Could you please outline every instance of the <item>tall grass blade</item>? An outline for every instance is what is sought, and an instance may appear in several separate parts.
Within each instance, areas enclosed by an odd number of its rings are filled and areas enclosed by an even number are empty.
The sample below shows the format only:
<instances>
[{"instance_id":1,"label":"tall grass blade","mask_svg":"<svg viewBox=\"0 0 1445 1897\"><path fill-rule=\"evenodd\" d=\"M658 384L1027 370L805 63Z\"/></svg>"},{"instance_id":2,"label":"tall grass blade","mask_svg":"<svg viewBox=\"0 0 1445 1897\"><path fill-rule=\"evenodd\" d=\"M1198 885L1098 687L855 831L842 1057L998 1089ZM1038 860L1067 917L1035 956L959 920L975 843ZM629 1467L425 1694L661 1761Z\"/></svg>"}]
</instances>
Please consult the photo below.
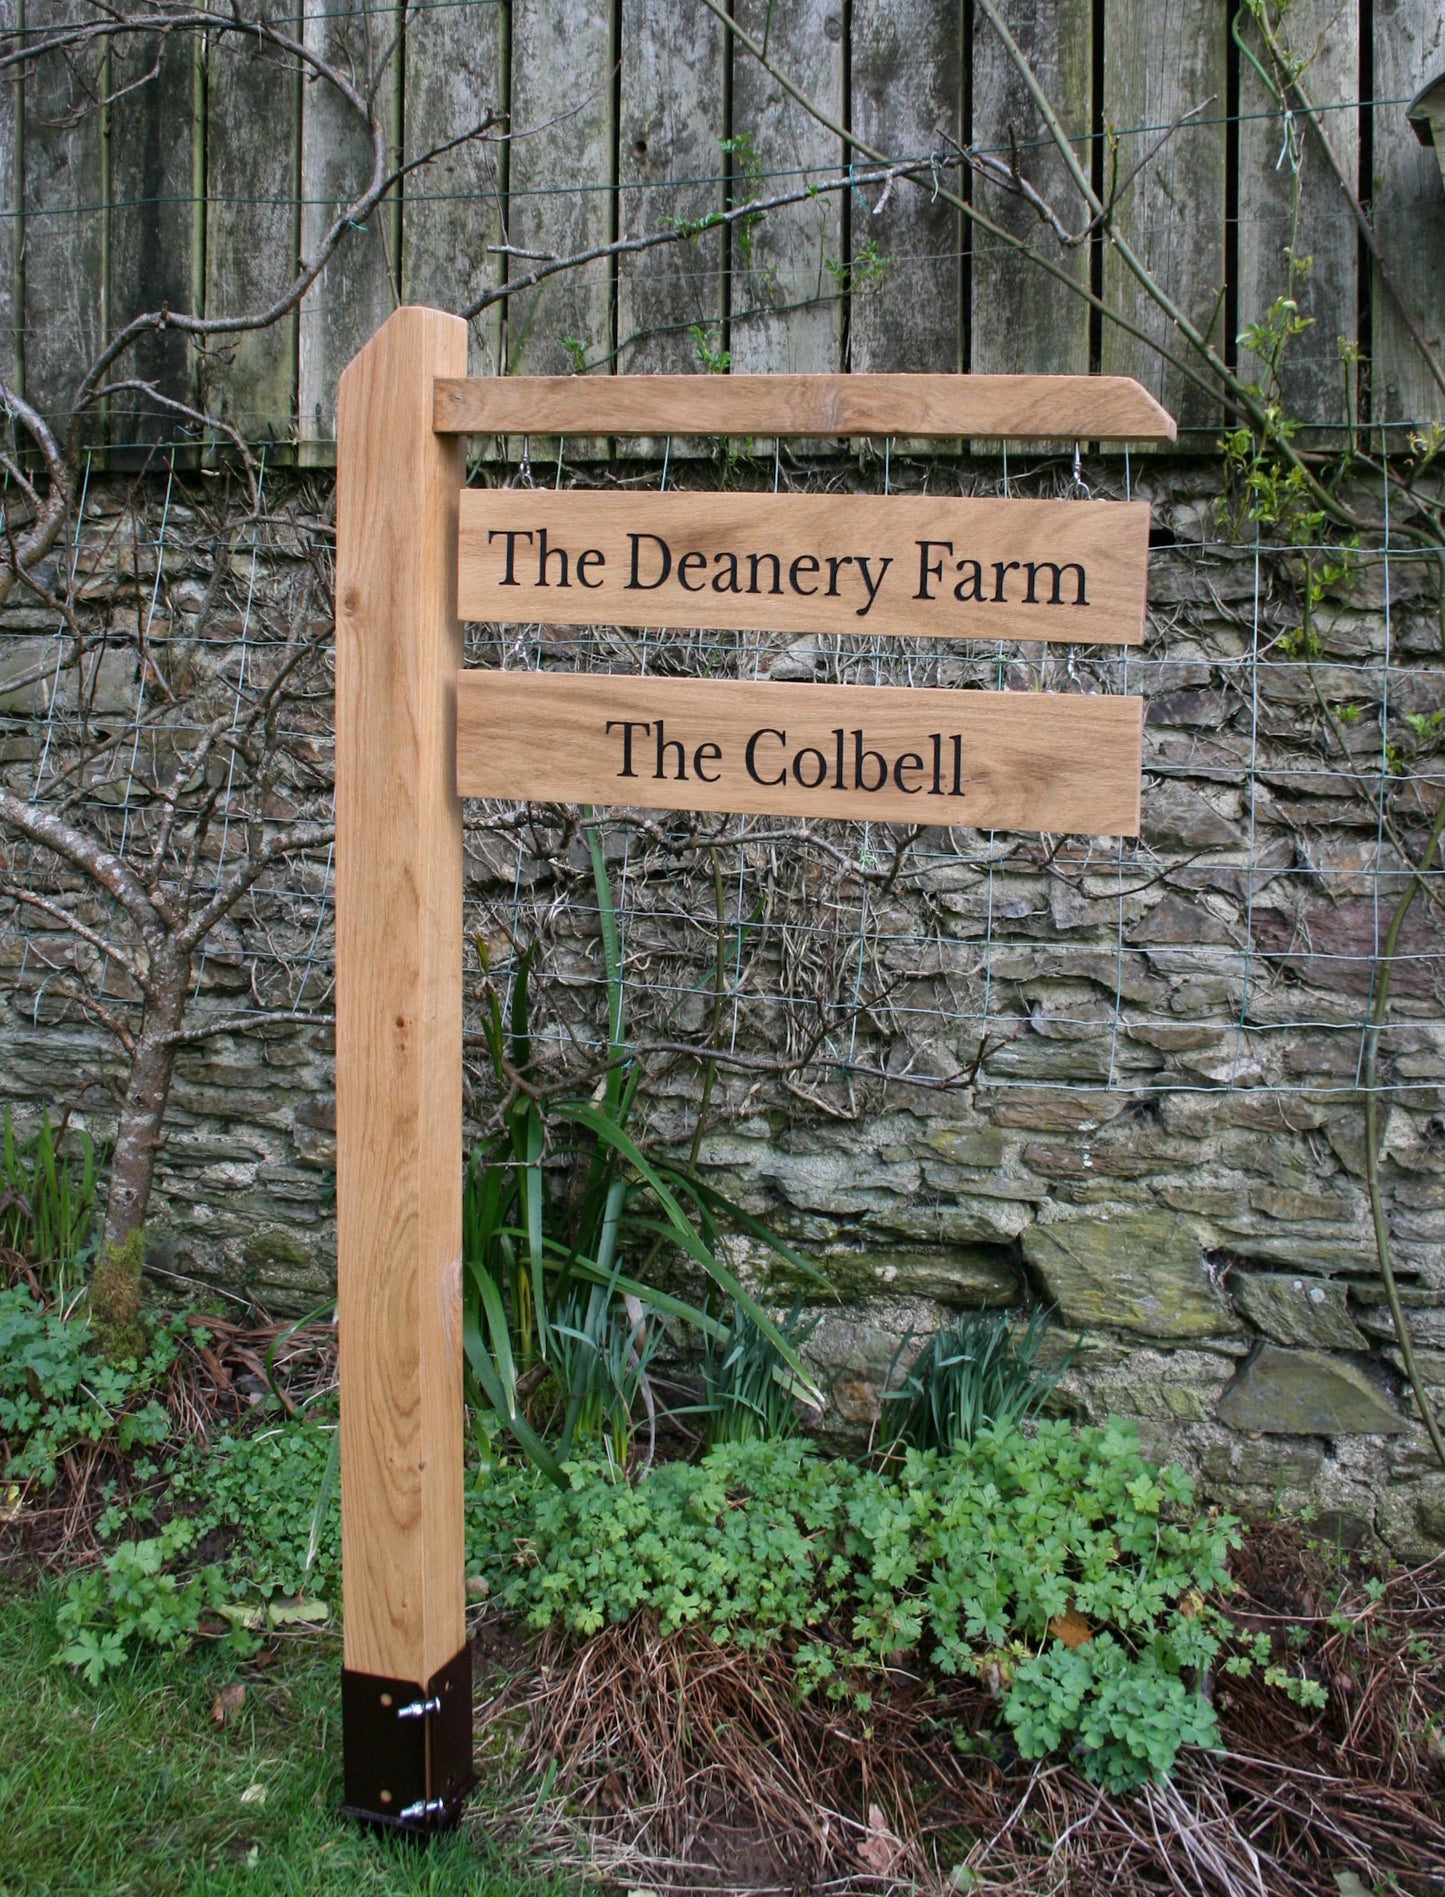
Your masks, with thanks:
<instances>
[{"instance_id":1,"label":"tall grass blade","mask_svg":"<svg viewBox=\"0 0 1445 1897\"><path fill-rule=\"evenodd\" d=\"M484 1400L506 1423L520 1447L537 1468L559 1487L568 1487L567 1478L561 1464L531 1426L517 1402L515 1378L504 1379L488 1348L472 1311L463 1309L463 1346L467 1363ZM510 1371L511 1360L509 1348L502 1359ZM488 1280L477 1280L480 1289Z\"/></svg>"},{"instance_id":2,"label":"tall grass blade","mask_svg":"<svg viewBox=\"0 0 1445 1897\"><path fill-rule=\"evenodd\" d=\"M662 1179L632 1139L603 1114L584 1102L562 1103L555 1111L593 1130L599 1140L612 1145L650 1186L668 1222L671 1237L750 1318L775 1346L783 1358L802 1380L809 1382L808 1373L796 1351L760 1305L750 1295L716 1253L705 1245Z\"/></svg>"},{"instance_id":3,"label":"tall grass blade","mask_svg":"<svg viewBox=\"0 0 1445 1897\"><path fill-rule=\"evenodd\" d=\"M969 1442L984 1427L1015 1427L1038 1412L1072 1360L1072 1352L1045 1370L1036 1361L1049 1321L1049 1313L1039 1309L1015 1338L1007 1312L970 1312L942 1328L923 1347L898 1387L886 1392L882 1402L893 1409L895 1422L885 1453L890 1455L902 1446L950 1450L959 1442Z\"/></svg>"},{"instance_id":4,"label":"tall grass blade","mask_svg":"<svg viewBox=\"0 0 1445 1897\"><path fill-rule=\"evenodd\" d=\"M624 994L620 942L615 910L599 832L589 807L583 811L588 820L586 830L597 898L608 995L608 1060L605 1097L609 1104L616 1104L619 1097L624 1036Z\"/></svg>"},{"instance_id":5,"label":"tall grass blade","mask_svg":"<svg viewBox=\"0 0 1445 1897\"><path fill-rule=\"evenodd\" d=\"M339 1475L340 1453L340 1426L334 1429L311 1518L306 1551L303 1564L303 1574L309 1574L319 1548L320 1539Z\"/></svg>"}]
</instances>

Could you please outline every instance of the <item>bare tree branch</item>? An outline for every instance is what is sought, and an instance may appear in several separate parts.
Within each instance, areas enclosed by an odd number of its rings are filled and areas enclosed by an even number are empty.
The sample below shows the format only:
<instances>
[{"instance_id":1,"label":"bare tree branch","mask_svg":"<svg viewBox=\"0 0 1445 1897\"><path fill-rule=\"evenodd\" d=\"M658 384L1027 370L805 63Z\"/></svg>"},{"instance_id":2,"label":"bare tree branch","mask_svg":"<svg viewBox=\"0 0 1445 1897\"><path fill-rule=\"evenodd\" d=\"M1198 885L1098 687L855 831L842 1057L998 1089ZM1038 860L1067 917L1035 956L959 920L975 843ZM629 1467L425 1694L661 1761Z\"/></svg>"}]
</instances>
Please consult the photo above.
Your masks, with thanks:
<instances>
[{"instance_id":1,"label":"bare tree branch","mask_svg":"<svg viewBox=\"0 0 1445 1897\"><path fill-rule=\"evenodd\" d=\"M322 1028L334 1025L334 1014L322 1011L300 1010L270 1010L259 1009L236 1013L201 1017L168 1036L169 1044L175 1047L194 1045L221 1034L247 1034L268 1026L293 1025Z\"/></svg>"},{"instance_id":2,"label":"bare tree branch","mask_svg":"<svg viewBox=\"0 0 1445 1897\"><path fill-rule=\"evenodd\" d=\"M185 952L191 952L274 861L284 856L317 849L334 841L334 825L330 823L302 823L274 834L258 847L253 847L244 862L220 884L209 901L202 906L176 934L177 945Z\"/></svg>"},{"instance_id":3,"label":"bare tree branch","mask_svg":"<svg viewBox=\"0 0 1445 1897\"><path fill-rule=\"evenodd\" d=\"M141 961L128 950L101 936L62 905L14 883L0 883L0 893L44 913L99 952L104 957L120 966L143 993L149 993L150 986L147 973Z\"/></svg>"},{"instance_id":4,"label":"bare tree branch","mask_svg":"<svg viewBox=\"0 0 1445 1897\"><path fill-rule=\"evenodd\" d=\"M18 831L30 841L50 850L109 892L129 915L147 941L160 937L163 927L160 913L128 863L102 847L77 826L60 818L48 809L21 799L0 787L0 822Z\"/></svg>"},{"instance_id":5,"label":"bare tree branch","mask_svg":"<svg viewBox=\"0 0 1445 1897\"><path fill-rule=\"evenodd\" d=\"M25 430L38 449L46 467L49 487L42 502L27 479L24 484L36 513L25 536L12 543L12 566L9 572L0 571L0 604L12 589L19 571L35 564L51 551L67 516L70 500L70 479L57 443L43 417L15 391L0 381L0 404Z\"/></svg>"},{"instance_id":6,"label":"bare tree branch","mask_svg":"<svg viewBox=\"0 0 1445 1897\"><path fill-rule=\"evenodd\" d=\"M680 219L667 228L624 240L617 240L563 256L548 256L537 269L489 289L458 313L469 320L492 306L530 289L554 275L605 258L634 254L678 242L693 241L706 234L790 205L880 182L888 188L897 177L933 177L933 161L906 160L821 180L802 188L742 202L695 219ZM539 253L517 251L509 245L489 246L493 252L534 257ZM960 163L960 159L942 159L945 168Z\"/></svg>"}]
</instances>

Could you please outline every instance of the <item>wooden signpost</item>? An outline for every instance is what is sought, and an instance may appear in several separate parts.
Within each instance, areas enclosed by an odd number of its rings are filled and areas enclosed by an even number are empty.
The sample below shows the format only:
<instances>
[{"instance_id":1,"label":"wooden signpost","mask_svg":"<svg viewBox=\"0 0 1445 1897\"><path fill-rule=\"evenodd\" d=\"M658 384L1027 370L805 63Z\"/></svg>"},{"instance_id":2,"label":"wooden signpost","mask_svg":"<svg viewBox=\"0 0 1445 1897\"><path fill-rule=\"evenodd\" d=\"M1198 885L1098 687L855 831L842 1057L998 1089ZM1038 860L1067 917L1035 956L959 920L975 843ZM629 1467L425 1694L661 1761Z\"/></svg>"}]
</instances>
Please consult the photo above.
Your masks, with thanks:
<instances>
[{"instance_id":1,"label":"wooden signpost","mask_svg":"<svg viewBox=\"0 0 1445 1897\"><path fill-rule=\"evenodd\" d=\"M816 686L461 669L460 616L561 624L742 628L1131 643L1142 637L1148 508L1137 505L912 497L592 494L464 489L466 433L848 435L1169 441L1174 423L1134 382L1108 377L804 376L465 378L466 324L434 310L397 310L342 374L338 400L336 630L337 1177L344 1611L343 1724L345 1808L366 1822L425 1834L455 1823L471 1781L471 1662L464 1621L461 1263L462 795L1126 834L1137 832L1141 701L1125 697Z\"/></svg>"}]
</instances>

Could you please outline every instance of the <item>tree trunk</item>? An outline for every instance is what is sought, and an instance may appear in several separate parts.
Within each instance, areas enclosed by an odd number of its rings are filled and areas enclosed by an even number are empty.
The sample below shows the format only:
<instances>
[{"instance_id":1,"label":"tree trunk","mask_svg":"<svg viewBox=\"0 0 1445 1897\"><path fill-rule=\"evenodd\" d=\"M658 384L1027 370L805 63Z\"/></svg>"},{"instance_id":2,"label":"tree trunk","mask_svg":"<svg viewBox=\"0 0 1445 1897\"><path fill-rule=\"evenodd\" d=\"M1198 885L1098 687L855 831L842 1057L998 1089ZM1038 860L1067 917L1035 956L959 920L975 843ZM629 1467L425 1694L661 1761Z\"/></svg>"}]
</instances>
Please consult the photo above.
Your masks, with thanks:
<instances>
[{"instance_id":1,"label":"tree trunk","mask_svg":"<svg viewBox=\"0 0 1445 1897\"><path fill-rule=\"evenodd\" d=\"M153 952L149 970L152 991L147 1001L123 1097L112 1158L103 1239L105 1249L122 1247L132 1232L144 1225L176 1053L175 1035L181 1025L191 974L191 956L169 944Z\"/></svg>"}]
</instances>

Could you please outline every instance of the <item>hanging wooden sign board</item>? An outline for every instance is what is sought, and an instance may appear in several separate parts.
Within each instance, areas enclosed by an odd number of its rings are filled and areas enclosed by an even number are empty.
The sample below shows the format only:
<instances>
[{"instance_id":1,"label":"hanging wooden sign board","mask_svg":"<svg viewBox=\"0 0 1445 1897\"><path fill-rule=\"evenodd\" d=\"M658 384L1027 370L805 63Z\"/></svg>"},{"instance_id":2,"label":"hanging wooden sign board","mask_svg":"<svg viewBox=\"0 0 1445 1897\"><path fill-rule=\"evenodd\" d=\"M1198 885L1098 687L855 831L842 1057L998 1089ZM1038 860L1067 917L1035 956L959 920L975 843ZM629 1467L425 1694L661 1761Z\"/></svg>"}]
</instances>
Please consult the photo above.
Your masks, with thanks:
<instances>
[{"instance_id":1,"label":"hanging wooden sign board","mask_svg":"<svg viewBox=\"0 0 1445 1897\"><path fill-rule=\"evenodd\" d=\"M1141 636L1148 510L1116 504L882 498L466 492L464 433L897 435L1172 440L1175 424L1134 382L1106 377L849 376L466 378L467 324L433 309L400 308L342 374L338 397L336 613L336 1099L342 1542L344 1586L343 1746L346 1808L368 1823L426 1833L456 1822L472 1776L470 1654L465 1627L460 1276L462 1115L462 794L1128 834L1138 830L1140 703L1138 698L462 671L461 613L500 620L1134 642Z\"/></svg>"},{"instance_id":2,"label":"hanging wooden sign board","mask_svg":"<svg viewBox=\"0 0 1445 1897\"><path fill-rule=\"evenodd\" d=\"M471 621L820 632L1044 641L1138 643L1143 633L1150 509L1147 503L942 497L691 492L666 493L467 488L460 500L459 611Z\"/></svg>"},{"instance_id":3,"label":"hanging wooden sign board","mask_svg":"<svg viewBox=\"0 0 1445 1897\"><path fill-rule=\"evenodd\" d=\"M823 817L1073 833L1134 835L1138 833L1142 699L1117 695L912 689L467 669L457 679L457 782L462 796Z\"/></svg>"}]
</instances>

